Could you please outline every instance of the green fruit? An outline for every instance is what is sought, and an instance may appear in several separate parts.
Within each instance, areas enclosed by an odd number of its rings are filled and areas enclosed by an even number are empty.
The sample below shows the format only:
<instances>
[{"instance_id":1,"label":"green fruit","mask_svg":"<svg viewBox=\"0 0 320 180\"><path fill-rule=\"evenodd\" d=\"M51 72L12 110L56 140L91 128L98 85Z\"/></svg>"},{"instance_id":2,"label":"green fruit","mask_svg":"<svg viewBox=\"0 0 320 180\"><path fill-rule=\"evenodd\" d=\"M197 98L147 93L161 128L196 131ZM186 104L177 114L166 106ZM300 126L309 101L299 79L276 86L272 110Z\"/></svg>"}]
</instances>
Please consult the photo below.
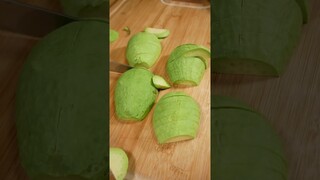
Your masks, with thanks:
<instances>
[{"instance_id":1,"label":"green fruit","mask_svg":"<svg viewBox=\"0 0 320 180\"><path fill-rule=\"evenodd\" d=\"M201 59L194 57L180 57L179 60L168 62L166 66L166 70L172 83L176 85L196 86L199 85L203 77L205 69L205 65Z\"/></svg>"},{"instance_id":2,"label":"green fruit","mask_svg":"<svg viewBox=\"0 0 320 180\"><path fill-rule=\"evenodd\" d=\"M116 31L112 29L110 29L109 36L109 42L111 43L115 41L119 38L119 33Z\"/></svg>"},{"instance_id":3,"label":"green fruit","mask_svg":"<svg viewBox=\"0 0 320 180\"><path fill-rule=\"evenodd\" d=\"M156 105L153 117L153 126L158 142L161 144L187 140L195 138L198 131L200 120L200 108L197 102L193 98L182 92L170 92L162 97Z\"/></svg>"},{"instance_id":4,"label":"green fruit","mask_svg":"<svg viewBox=\"0 0 320 180\"><path fill-rule=\"evenodd\" d=\"M107 178L107 166L108 146L107 142L108 132L107 94L108 88L107 55L106 51L108 38L105 30L109 27L105 21L97 21L90 20L71 23L56 30L45 37L33 48L23 68L19 82L16 100L16 121L20 160L30 179L47 180L102 180Z\"/></svg>"},{"instance_id":5,"label":"green fruit","mask_svg":"<svg viewBox=\"0 0 320 180\"><path fill-rule=\"evenodd\" d=\"M110 168L112 173L116 180L122 180L124 179L126 175L128 170L128 166L129 162L128 157L124 150L120 148L112 147L110 149L109 155L110 153Z\"/></svg>"},{"instance_id":6,"label":"green fruit","mask_svg":"<svg viewBox=\"0 0 320 180\"><path fill-rule=\"evenodd\" d=\"M136 34L129 40L128 45L126 51L126 57L130 66L135 67L142 67L149 68L154 65L156 61L159 57L162 49L161 44L158 38L153 34L145 32L140 32Z\"/></svg>"},{"instance_id":7,"label":"green fruit","mask_svg":"<svg viewBox=\"0 0 320 180\"><path fill-rule=\"evenodd\" d=\"M208 62L210 58L210 51L205 47L194 44L184 44L175 48L171 54L166 65L166 70L168 74L170 79L173 84L178 85L195 86L199 85L203 77L205 69L208 67Z\"/></svg>"},{"instance_id":8,"label":"green fruit","mask_svg":"<svg viewBox=\"0 0 320 180\"><path fill-rule=\"evenodd\" d=\"M177 60L178 60L183 57L195 57L201 59L205 65L205 69L206 68L209 66L209 62L211 54L209 49L200 45L192 44L184 44L175 48L171 53L169 57L169 61L171 62Z\"/></svg>"},{"instance_id":9,"label":"green fruit","mask_svg":"<svg viewBox=\"0 0 320 180\"><path fill-rule=\"evenodd\" d=\"M134 68L127 71L121 76L117 82L115 90L115 107L117 116L120 120L129 121L140 121L144 119L151 109L156 99L158 94L158 90L154 86L152 81L153 75L149 70L141 68Z\"/></svg>"},{"instance_id":10,"label":"green fruit","mask_svg":"<svg viewBox=\"0 0 320 180\"><path fill-rule=\"evenodd\" d=\"M153 34L159 38L159 39L163 39L169 36L170 32L168 29L164 29L154 28L147 27L145 30L145 32L147 32Z\"/></svg>"},{"instance_id":11,"label":"green fruit","mask_svg":"<svg viewBox=\"0 0 320 180\"><path fill-rule=\"evenodd\" d=\"M158 89L167 89L171 87L169 83L168 85L168 83L163 77L156 75L154 75L152 79L154 86Z\"/></svg>"},{"instance_id":12,"label":"green fruit","mask_svg":"<svg viewBox=\"0 0 320 180\"><path fill-rule=\"evenodd\" d=\"M212 99L213 105L212 113L213 127L212 133L213 143L213 164L216 164L213 168L214 179L218 179L231 180L236 179L257 180L255 179L267 180L271 179L276 180L285 180L287 176L287 165L281 143L271 126L267 124L264 118L258 113L242 102L236 101L227 97L214 96Z\"/></svg>"},{"instance_id":13,"label":"green fruit","mask_svg":"<svg viewBox=\"0 0 320 180\"><path fill-rule=\"evenodd\" d=\"M302 25L302 16L300 8L295 1L289 0L272 0L268 1L256 0L239 1L235 0L217 0L213 9L213 16L212 31L213 37L212 46L215 53L213 55L213 71L219 73L242 74L263 75L278 76L283 72L294 49L299 39Z\"/></svg>"}]
</instances>

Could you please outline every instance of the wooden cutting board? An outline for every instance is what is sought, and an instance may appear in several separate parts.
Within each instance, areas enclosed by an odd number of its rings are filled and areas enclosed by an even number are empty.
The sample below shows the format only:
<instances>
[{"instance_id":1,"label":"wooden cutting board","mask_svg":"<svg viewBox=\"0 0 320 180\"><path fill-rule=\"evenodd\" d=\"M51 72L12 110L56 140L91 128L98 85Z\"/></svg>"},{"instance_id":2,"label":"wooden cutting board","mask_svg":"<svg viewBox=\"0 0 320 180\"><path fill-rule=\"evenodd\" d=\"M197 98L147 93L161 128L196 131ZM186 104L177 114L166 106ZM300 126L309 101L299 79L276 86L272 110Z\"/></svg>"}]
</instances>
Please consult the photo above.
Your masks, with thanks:
<instances>
[{"instance_id":1,"label":"wooden cutting board","mask_svg":"<svg viewBox=\"0 0 320 180\"><path fill-rule=\"evenodd\" d=\"M192 179L210 180L210 69L207 69L200 85L196 87L184 88L172 88L167 90L161 91L157 100L166 93L173 91L181 91L185 92L191 96L200 104L201 110L201 119L199 132L196 138L192 140L163 145L159 145L156 140L152 126L152 118L154 107L148 115L142 122L130 123L124 123L118 120L115 114L114 105L114 91L117 80L121 74L110 72L110 146L123 148L128 153L129 159L129 166L128 179L146 179L159 180L168 179L183 180ZM150 70L154 73L162 76L169 81L165 69L165 65L172 50L179 45L186 43L193 43L202 45L210 48L210 9L194 9L168 6L161 3L160 0L132 0L128 1L115 1L111 2L110 13L110 28L117 30L120 34L119 39L110 45L110 59L126 64L125 51L128 41L132 35L138 32L143 31L145 27L167 28L172 34L161 42L163 49L160 57L156 64ZM130 35L123 31L123 27L129 27L131 31Z\"/></svg>"}]
</instances>

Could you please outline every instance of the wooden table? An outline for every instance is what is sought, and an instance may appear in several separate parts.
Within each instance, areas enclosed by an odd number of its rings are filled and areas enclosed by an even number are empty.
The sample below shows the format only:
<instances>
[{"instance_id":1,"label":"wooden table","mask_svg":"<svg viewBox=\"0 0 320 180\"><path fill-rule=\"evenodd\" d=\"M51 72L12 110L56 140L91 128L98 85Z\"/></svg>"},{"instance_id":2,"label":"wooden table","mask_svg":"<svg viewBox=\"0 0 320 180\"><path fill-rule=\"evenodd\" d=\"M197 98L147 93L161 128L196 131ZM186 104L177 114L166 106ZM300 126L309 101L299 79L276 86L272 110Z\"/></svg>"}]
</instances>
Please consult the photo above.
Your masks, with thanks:
<instances>
[{"instance_id":1,"label":"wooden table","mask_svg":"<svg viewBox=\"0 0 320 180\"><path fill-rule=\"evenodd\" d=\"M195 99L201 105L201 119L199 132L196 138L192 140L162 145L157 144L152 125L152 118L154 107L148 115L142 122L130 123L124 123L117 120L114 110L114 90L117 80L121 74L115 73L110 73L110 146L122 147L128 153L129 159L129 168L128 179L149 179L156 180L171 179L180 180L195 179L210 180L210 69L207 69L200 85L196 87L184 88L171 88L160 92L158 99L165 94L172 91L184 91ZM138 32L143 31L145 27L165 28L170 30L171 35L162 41L163 50L158 61L150 70L154 73L162 76L169 80L165 70L165 65L172 50L179 45L186 43L193 43L202 45L210 48L210 9L196 9L173 7L162 4L159 0L131 0L129 1L117 1L111 2L110 13L110 28L117 30L120 34L119 39L110 45L110 55L111 59L123 63L127 63L125 57L125 51L128 41L132 35ZM130 28L131 34L129 35L122 29L126 26Z\"/></svg>"},{"instance_id":2,"label":"wooden table","mask_svg":"<svg viewBox=\"0 0 320 180\"><path fill-rule=\"evenodd\" d=\"M247 103L259 111L266 116L278 133L283 143L288 161L289 171L289 180L316 180L320 179L320 10L320 0L309 0L311 14L310 21L304 26L299 43L284 74L278 78L272 78L232 75L221 75L215 74L212 76L213 94L225 95L234 97Z\"/></svg>"}]
</instances>

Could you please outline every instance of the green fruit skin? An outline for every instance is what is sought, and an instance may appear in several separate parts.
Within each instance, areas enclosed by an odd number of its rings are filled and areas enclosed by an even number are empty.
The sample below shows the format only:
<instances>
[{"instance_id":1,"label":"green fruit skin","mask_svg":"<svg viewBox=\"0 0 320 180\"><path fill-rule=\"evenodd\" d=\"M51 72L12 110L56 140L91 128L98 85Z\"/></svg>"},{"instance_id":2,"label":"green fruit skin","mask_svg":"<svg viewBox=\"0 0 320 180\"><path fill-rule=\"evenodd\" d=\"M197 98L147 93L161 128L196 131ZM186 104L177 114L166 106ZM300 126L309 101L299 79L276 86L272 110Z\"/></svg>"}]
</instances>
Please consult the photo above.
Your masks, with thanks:
<instances>
[{"instance_id":1,"label":"green fruit skin","mask_svg":"<svg viewBox=\"0 0 320 180\"><path fill-rule=\"evenodd\" d=\"M257 180L255 179L266 180L283 180L287 179L287 164L280 140L271 127L260 114L255 111L245 104L227 97L213 96L212 100L213 104L212 113L213 127L214 131L212 132L213 152L213 162L215 165L213 168L213 178L218 179L231 180L236 179Z\"/></svg>"},{"instance_id":2,"label":"green fruit skin","mask_svg":"<svg viewBox=\"0 0 320 180\"><path fill-rule=\"evenodd\" d=\"M195 138L198 131L200 120L200 108L197 102L191 97L184 93L180 92L170 92L161 98L157 104L155 108L153 119L153 126L157 139L160 144L166 143L169 139L181 136L190 136L190 138Z\"/></svg>"},{"instance_id":3,"label":"green fruit skin","mask_svg":"<svg viewBox=\"0 0 320 180\"><path fill-rule=\"evenodd\" d=\"M117 116L120 120L129 121L140 121L144 119L151 109L158 95L158 90L154 86L152 81L153 73L146 69L142 68L134 68L127 71L121 76L117 82L115 90L115 107Z\"/></svg>"},{"instance_id":4,"label":"green fruit skin","mask_svg":"<svg viewBox=\"0 0 320 180\"><path fill-rule=\"evenodd\" d=\"M107 139L108 135L107 96L108 89L107 57L106 53L108 37L105 31L108 27L105 21L80 21L72 23L60 28L43 38L32 50L22 70L16 94L16 121L20 160L30 179L41 180L102 180L107 178L108 150Z\"/></svg>"},{"instance_id":5,"label":"green fruit skin","mask_svg":"<svg viewBox=\"0 0 320 180\"><path fill-rule=\"evenodd\" d=\"M203 77L205 70L205 65L201 59L194 57L181 57L176 60L172 61L169 60L167 64L166 65L166 70L168 74L170 79L173 84L183 84L187 82L188 83L187 85L195 86L200 84L201 81Z\"/></svg>"},{"instance_id":6,"label":"green fruit skin","mask_svg":"<svg viewBox=\"0 0 320 180\"><path fill-rule=\"evenodd\" d=\"M126 57L130 66L137 67L142 67L149 68L154 65L157 60L159 57L162 49L161 44L158 38L153 34L145 32L140 32L136 34L129 40L128 45L126 49Z\"/></svg>"}]
</instances>

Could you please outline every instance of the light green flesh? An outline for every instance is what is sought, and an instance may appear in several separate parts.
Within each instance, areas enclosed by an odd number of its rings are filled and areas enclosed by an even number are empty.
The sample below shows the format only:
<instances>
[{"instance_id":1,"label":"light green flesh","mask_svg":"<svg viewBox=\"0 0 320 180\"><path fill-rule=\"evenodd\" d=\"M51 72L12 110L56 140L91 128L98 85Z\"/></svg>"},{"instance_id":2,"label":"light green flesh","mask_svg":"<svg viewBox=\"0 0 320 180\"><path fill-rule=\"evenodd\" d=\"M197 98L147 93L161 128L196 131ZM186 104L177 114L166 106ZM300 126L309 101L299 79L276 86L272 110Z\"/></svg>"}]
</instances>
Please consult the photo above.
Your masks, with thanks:
<instances>
[{"instance_id":1,"label":"light green flesh","mask_svg":"<svg viewBox=\"0 0 320 180\"><path fill-rule=\"evenodd\" d=\"M287 176L287 166L281 143L274 131L261 115L250 108L246 104L239 102L227 97L214 96L212 100L214 104L212 110L213 128L216 130L212 132L213 144L213 158L215 166L213 168L213 179L225 179L229 180L238 179L254 180L259 179L267 180L271 179L280 180L285 180Z\"/></svg>"},{"instance_id":2,"label":"light green flesh","mask_svg":"<svg viewBox=\"0 0 320 180\"><path fill-rule=\"evenodd\" d=\"M154 86L158 89L167 89L171 87L169 83L166 81L165 80L163 77L156 75L154 75L152 79Z\"/></svg>"},{"instance_id":3,"label":"light green flesh","mask_svg":"<svg viewBox=\"0 0 320 180\"><path fill-rule=\"evenodd\" d=\"M115 106L116 112L118 119L126 121L140 121L144 119L147 115L151 109L158 95L158 90L154 86L152 82L153 74L146 69L140 68L134 68L125 72L118 80L116 85L115 94Z\"/></svg>"},{"instance_id":4,"label":"light green flesh","mask_svg":"<svg viewBox=\"0 0 320 180\"><path fill-rule=\"evenodd\" d=\"M167 29L151 28L149 27L145 29L145 33L146 32L153 34L159 38L163 39L164 38L168 37L170 33L171 32Z\"/></svg>"},{"instance_id":5,"label":"light green flesh","mask_svg":"<svg viewBox=\"0 0 320 180\"><path fill-rule=\"evenodd\" d=\"M149 68L155 64L160 55L162 49L161 44L158 38L153 34L145 32L141 32L136 34L129 40L128 45L126 49L126 57L130 66L135 67L137 67L137 65L142 66L146 67L144 68Z\"/></svg>"},{"instance_id":6,"label":"light green flesh","mask_svg":"<svg viewBox=\"0 0 320 180\"><path fill-rule=\"evenodd\" d=\"M189 85L194 86L199 85L203 77L205 69L205 65L201 59L194 57L180 57L180 58L174 61L169 61L166 65L166 70L168 74L170 79L173 84L178 85L180 84L185 85Z\"/></svg>"},{"instance_id":7,"label":"light green flesh","mask_svg":"<svg viewBox=\"0 0 320 180\"><path fill-rule=\"evenodd\" d=\"M110 43L111 43L117 40L119 36L119 33L116 31L112 29L110 29L110 34L109 39Z\"/></svg>"},{"instance_id":8,"label":"light green flesh","mask_svg":"<svg viewBox=\"0 0 320 180\"><path fill-rule=\"evenodd\" d=\"M193 44L184 44L175 48L170 55L169 58L168 62L171 62L179 59L182 57L196 57L202 60L205 65L205 70L208 66L211 55L210 50L205 47L199 45Z\"/></svg>"},{"instance_id":9,"label":"light green flesh","mask_svg":"<svg viewBox=\"0 0 320 180\"><path fill-rule=\"evenodd\" d=\"M157 139L160 144L190 139L195 138L199 127L200 115L200 108L197 102L191 97L184 93L180 92L171 92L162 97L156 105L153 117L153 126Z\"/></svg>"},{"instance_id":10,"label":"light green flesh","mask_svg":"<svg viewBox=\"0 0 320 180\"><path fill-rule=\"evenodd\" d=\"M114 176L116 180L124 180L128 170L128 166L129 162L127 154L120 148L117 148L111 147L109 152L110 156L110 166L111 171Z\"/></svg>"},{"instance_id":11,"label":"light green flesh","mask_svg":"<svg viewBox=\"0 0 320 180\"><path fill-rule=\"evenodd\" d=\"M59 28L42 38L32 49L23 67L16 92L16 118L17 136L19 147L19 156L22 166L30 179L47 180L95 180L106 179L107 156L109 147L107 143L108 131L108 104L106 100L108 96L108 73L105 68L109 65L107 61L108 35L105 30L109 27L106 21L85 20L71 23Z\"/></svg>"},{"instance_id":12,"label":"light green flesh","mask_svg":"<svg viewBox=\"0 0 320 180\"><path fill-rule=\"evenodd\" d=\"M262 75L278 76L284 71L287 64L300 37L302 21L302 16L299 6L293 1L286 0L281 2L277 1L252 1L254 0L244 1L242 4L233 0L217 2L213 10L213 22L212 26L213 34L213 42L212 46L215 51L213 55L213 71L219 73ZM274 6L273 11L271 6Z\"/></svg>"}]
</instances>

